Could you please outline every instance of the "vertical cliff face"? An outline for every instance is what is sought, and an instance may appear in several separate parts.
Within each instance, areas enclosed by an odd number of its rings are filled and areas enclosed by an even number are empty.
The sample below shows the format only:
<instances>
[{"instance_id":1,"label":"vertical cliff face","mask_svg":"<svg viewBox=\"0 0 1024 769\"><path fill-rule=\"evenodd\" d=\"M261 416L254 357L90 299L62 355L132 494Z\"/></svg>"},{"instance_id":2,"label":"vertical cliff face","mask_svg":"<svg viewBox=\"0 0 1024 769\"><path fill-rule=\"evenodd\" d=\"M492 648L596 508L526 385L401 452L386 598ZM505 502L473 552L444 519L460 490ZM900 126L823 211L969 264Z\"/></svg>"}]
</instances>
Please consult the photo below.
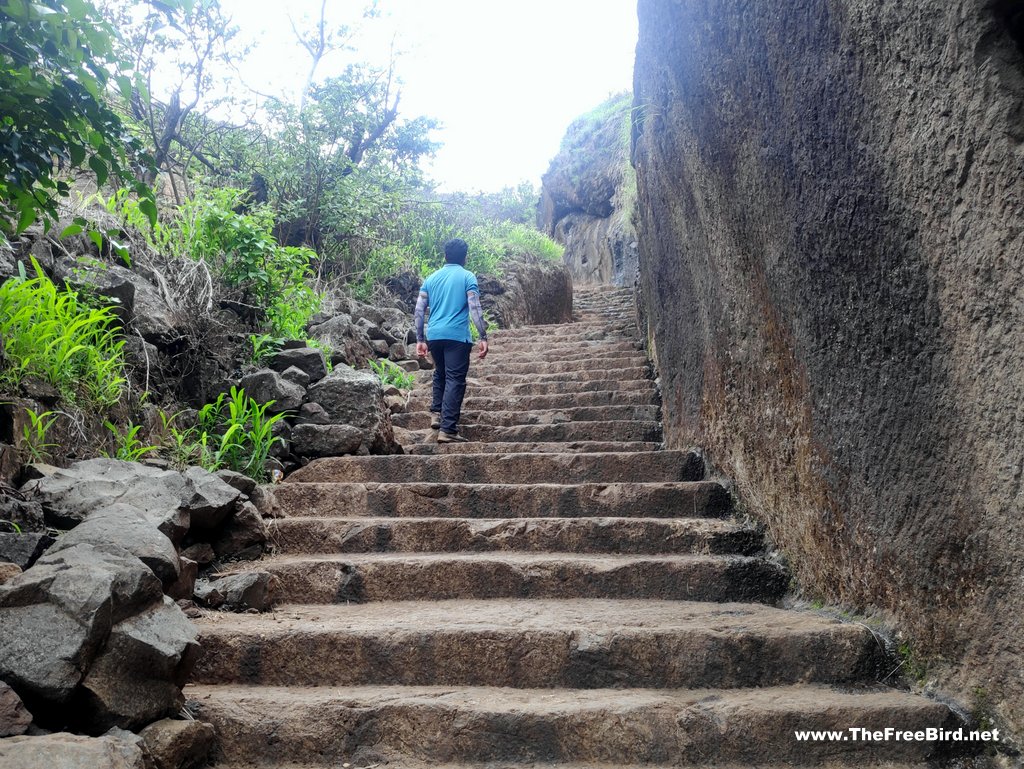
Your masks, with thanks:
<instances>
[{"instance_id":1,"label":"vertical cliff face","mask_svg":"<svg viewBox=\"0 0 1024 769\"><path fill-rule=\"evenodd\" d=\"M619 94L572 123L563 140L561 148L542 180L542 192L538 212L538 227L565 247L564 261L577 284L633 285L636 273L637 247L632 218L635 201L635 178L629 160L629 133L632 98L631 94Z\"/></svg>"},{"instance_id":2,"label":"vertical cliff face","mask_svg":"<svg viewBox=\"0 0 1024 769\"><path fill-rule=\"evenodd\" d=\"M637 174L641 296L662 378L668 441L673 447L701 443L788 556L804 590L832 601L887 612L930 666L929 675L967 701L982 699L1019 733L1024 732L1024 569L1024 59L1016 41L1019 4L960 0L880 3L863 0L795 0L785 3L748 3L741 0L639 0L633 161Z\"/></svg>"}]
</instances>

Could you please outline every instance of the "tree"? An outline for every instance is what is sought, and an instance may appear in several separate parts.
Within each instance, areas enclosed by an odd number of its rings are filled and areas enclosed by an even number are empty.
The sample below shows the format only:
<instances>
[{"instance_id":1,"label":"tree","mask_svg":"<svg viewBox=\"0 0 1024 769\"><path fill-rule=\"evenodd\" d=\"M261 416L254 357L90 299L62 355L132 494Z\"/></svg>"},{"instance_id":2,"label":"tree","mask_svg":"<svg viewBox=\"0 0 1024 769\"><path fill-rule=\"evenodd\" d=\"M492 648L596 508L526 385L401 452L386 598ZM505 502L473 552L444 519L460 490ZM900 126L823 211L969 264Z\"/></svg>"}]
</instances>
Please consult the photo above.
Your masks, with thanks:
<instances>
[{"instance_id":1,"label":"tree","mask_svg":"<svg viewBox=\"0 0 1024 769\"><path fill-rule=\"evenodd\" d=\"M143 198L139 207L154 221L157 212L148 187L136 178L147 168L138 144L108 101L108 89L116 84L122 94L130 95L133 85L113 51L114 32L88 0L0 0L0 228L19 233L41 216L48 227L57 217L57 202L71 192L67 173L88 166L100 187L110 178L135 189Z\"/></svg>"}]
</instances>

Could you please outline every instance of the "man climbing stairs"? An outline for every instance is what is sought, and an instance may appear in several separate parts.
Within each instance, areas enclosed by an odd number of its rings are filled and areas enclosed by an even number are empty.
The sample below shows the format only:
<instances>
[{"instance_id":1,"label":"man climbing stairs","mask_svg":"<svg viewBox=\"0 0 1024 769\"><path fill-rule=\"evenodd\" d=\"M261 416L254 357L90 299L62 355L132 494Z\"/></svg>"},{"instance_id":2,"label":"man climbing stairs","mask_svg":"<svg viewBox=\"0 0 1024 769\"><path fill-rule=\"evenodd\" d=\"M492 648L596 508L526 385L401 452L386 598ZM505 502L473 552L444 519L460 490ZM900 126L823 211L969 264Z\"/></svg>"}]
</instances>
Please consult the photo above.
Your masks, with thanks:
<instances>
[{"instance_id":1,"label":"man climbing stairs","mask_svg":"<svg viewBox=\"0 0 1024 769\"><path fill-rule=\"evenodd\" d=\"M797 740L795 730L923 729L957 724L947 706L873 683L883 662L879 644L866 626L774 607L789 584L785 570L762 555L758 531L730 517L730 497L719 484L706 478L699 453L660 450L658 395L635 331L630 293L613 288L578 289L576 323L499 332L486 362L473 362L462 423L470 443L441 446L424 439L404 456L324 458L298 471L276 489L282 517L273 524L279 554L251 566L274 572L282 582L284 605L270 615L207 614L200 622L205 655L186 694L218 729L225 767L516 767L735 766L924 767L937 744L915 741ZM422 385L396 424L429 437L427 387Z\"/></svg>"}]
</instances>

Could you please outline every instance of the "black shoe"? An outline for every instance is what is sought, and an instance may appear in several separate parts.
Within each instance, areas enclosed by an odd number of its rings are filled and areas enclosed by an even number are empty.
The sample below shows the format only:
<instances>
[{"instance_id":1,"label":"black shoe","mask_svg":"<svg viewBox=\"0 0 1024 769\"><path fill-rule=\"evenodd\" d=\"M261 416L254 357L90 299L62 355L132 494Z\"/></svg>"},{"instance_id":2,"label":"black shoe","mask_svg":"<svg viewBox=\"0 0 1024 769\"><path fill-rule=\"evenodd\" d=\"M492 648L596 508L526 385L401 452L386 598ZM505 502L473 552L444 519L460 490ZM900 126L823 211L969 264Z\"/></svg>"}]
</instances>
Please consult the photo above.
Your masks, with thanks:
<instances>
[{"instance_id":1,"label":"black shoe","mask_svg":"<svg viewBox=\"0 0 1024 769\"><path fill-rule=\"evenodd\" d=\"M440 414L437 412L431 412L431 420L430 429L435 430L439 430L440 426Z\"/></svg>"},{"instance_id":2,"label":"black shoe","mask_svg":"<svg viewBox=\"0 0 1024 769\"><path fill-rule=\"evenodd\" d=\"M437 439L437 443L459 443L468 442L467 438L454 434L443 432L439 432Z\"/></svg>"}]
</instances>

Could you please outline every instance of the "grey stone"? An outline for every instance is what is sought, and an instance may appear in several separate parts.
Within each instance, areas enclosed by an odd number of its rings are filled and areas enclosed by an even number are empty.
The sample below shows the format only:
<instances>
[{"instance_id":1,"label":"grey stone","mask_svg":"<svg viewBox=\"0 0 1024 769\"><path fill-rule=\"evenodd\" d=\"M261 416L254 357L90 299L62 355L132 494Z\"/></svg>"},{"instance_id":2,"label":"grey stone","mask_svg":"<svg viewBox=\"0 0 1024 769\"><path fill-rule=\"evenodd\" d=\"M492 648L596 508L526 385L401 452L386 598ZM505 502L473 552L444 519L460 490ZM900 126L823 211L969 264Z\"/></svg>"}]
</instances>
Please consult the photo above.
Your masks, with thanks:
<instances>
[{"instance_id":1,"label":"grey stone","mask_svg":"<svg viewBox=\"0 0 1024 769\"><path fill-rule=\"evenodd\" d=\"M23 534L29 532L40 532L45 528L44 511L40 503L34 500L23 500L8 496L0 496L0 521L4 522L0 526L4 532L10 531L14 533L12 524L16 525Z\"/></svg>"},{"instance_id":2,"label":"grey stone","mask_svg":"<svg viewBox=\"0 0 1024 769\"><path fill-rule=\"evenodd\" d=\"M396 365L407 373L412 373L420 370L420 364L418 360L401 360L396 363Z\"/></svg>"},{"instance_id":3,"label":"grey stone","mask_svg":"<svg viewBox=\"0 0 1024 769\"><path fill-rule=\"evenodd\" d=\"M11 769L148 769L142 748L135 740L117 735L94 737L59 732L40 736L17 736L0 740L0 766Z\"/></svg>"},{"instance_id":4,"label":"grey stone","mask_svg":"<svg viewBox=\"0 0 1024 769\"><path fill-rule=\"evenodd\" d=\"M127 729L136 729L157 719L177 712L185 702L181 691L200 653L196 629L172 600L165 596L159 603L114 625L106 645L94 661L82 683L87 709L87 721L95 728L107 728L112 725Z\"/></svg>"},{"instance_id":5,"label":"grey stone","mask_svg":"<svg viewBox=\"0 0 1024 769\"><path fill-rule=\"evenodd\" d=\"M243 494L248 496L256 485L256 481L247 475L231 470L223 469L216 471L215 475L220 479Z\"/></svg>"},{"instance_id":6,"label":"grey stone","mask_svg":"<svg viewBox=\"0 0 1024 769\"><path fill-rule=\"evenodd\" d=\"M390 344L386 341L382 339L375 340L371 340L371 345L376 356L381 357L388 357L390 350Z\"/></svg>"},{"instance_id":7,"label":"grey stone","mask_svg":"<svg viewBox=\"0 0 1024 769\"><path fill-rule=\"evenodd\" d=\"M13 689L4 682L0 681L0 738L24 734L28 729L33 719L31 714L27 709L21 699Z\"/></svg>"},{"instance_id":8,"label":"grey stone","mask_svg":"<svg viewBox=\"0 0 1024 769\"><path fill-rule=\"evenodd\" d=\"M324 408L333 423L353 425L363 431L363 444L371 453L389 453L395 450L390 417L384 404L382 386L378 377L371 372L357 371L344 365L335 367L333 372L309 389L310 400L317 402Z\"/></svg>"},{"instance_id":9,"label":"grey stone","mask_svg":"<svg viewBox=\"0 0 1024 769\"><path fill-rule=\"evenodd\" d=\"M248 571L242 573L224 576L210 583L224 598L222 607L235 611L244 611L248 609L254 609L261 612L272 609L281 586L278 577L266 571Z\"/></svg>"},{"instance_id":10,"label":"grey stone","mask_svg":"<svg viewBox=\"0 0 1024 769\"><path fill-rule=\"evenodd\" d=\"M82 544L101 545L113 543L125 549L148 566L164 585L169 585L176 581L179 575L179 559L174 545L168 537L162 533L152 521L133 508L123 504L113 504L107 508L91 513L87 519L72 530L61 536L48 552L57 553Z\"/></svg>"},{"instance_id":11,"label":"grey stone","mask_svg":"<svg viewBox=\"0 0 1024 769\"><path fill-rule=\"evenodd\" d=\"M217 475L202 468L196 466L187 468L184 474L185 479L189 482L192 493L185 502L190 518L192 528L209 529L216 527L234 510L242 495L240 490Z\"/></svg>"},{"instance_id":12,"label":"grey stone","mask_svg":"<svg viewBox=\"0 0 1024 769\"><path fill-rule=\"evenodd\" d=\"M163 719L153 723L141 730L139 735L157 769L199 769L206 766L213 748L216 734L212 725L200 721Z\"/></svg>"},{"instance_id":13,"label":"grey stone","mask_svg":"<svg viewBox=\"0 0 1024 769\"><path fill-rule=\"evenodd\" d=\"M385 397L385 402L391 414L401 413L405 411L406 406L406 402L405 398L399 395L389 395Z\"/></svg>"},{"instance_id":14,"label":"grey stone","mask_svg":"<svg viewBox=\"0 0 1024 769\"><path fill-rule=\"evenodd\" d=\"M254 545L261 547L269 538L269 532L258 509L250 501L242 504L235 514L227 521L218 538L213 544L214 551L219 558L226 558L237 557L240 552Z\"/></svg>"},{"instance_id":15,"label":"grey stone","mask_svg":"<svg viewBox=\"0 0 1024 769\"><path fill-rule=\"evenodd\" d=\"M82 461L24 486L42 505L48 523L61 528L69 528L79 524L94 511L109 507L113 504L123 504L134 508L151 520L174 542L179 542L189 526L189 515L183 506L194 491L181 473L148 467L137 463L102 458Z\"/></svg>"},{"instance_id":16,"label":"grey stone","mask_svg":"<svg viewBox=\"0 0 1024 769\"><path fill-rule=\"evenodd\" d=\"M330 416L320 404L312 402L308 402L303 404L299 411L297 421L300 425L306 423L313 424L329 424L331 420Z\"/></svg>"},{"instance_id":17,"label":"grey stone","mask_svg":"<svg viewBox=\"0 0 1024 769\"><path fill-rule=\"evenodd\" d=\"M255 488L250 496L250 500L262 517L271 517L274 513L274 495L272 486L268 485L260 485Z\"/></svg>"},{"instance_id":18,"label":"grey stone","mask_svg":"<svg viewBox=\"0 0 1024 769\"><path fill-rule=\"evenodd\" d=\"M47 534L38 532L14 533L0 532L0 561L15 563L23 570L28 568L54 543L54 539Z\"/></svg>"},{"instance_id":19,"label":"grey stone","mask_svg":"<svg viewBox=\"0 0 1024 769\"><path fill-rule=\"evenodd\" d=\"M150 569L122 548L110 544L98 546L81 544L58 552L45 553L33 567L0 588L0 678L13 685L22 697L50 704L64 704L71 696L113 626L162 598L161 584Z\"/></svg>"},{"instance_id":20,"label":"grey stone","mask_svg":"<svg viewBox=\"0 0 1024 769\"><path fill-rule=\"evenodd\" d=\"M301 424L292 429L292 449L298 456L313 457L336 456L355 453L363 441L363 431L351 425L339 424L322 425L318 424Z\"/></svg>"},{"instance_id":21,"label":"grey stone","mask_svg":"<svg viewBox=\"0 0 1024 769\"><path fill-rule=\"evenodd\" d=\"M310 384L311 380L310 376L300 369L293 366L281 372L282 377L287 380L304 388Z\"/></svg>"},{"instance_id":22,"label":"grey stone","mask_svg":"<svg viewBox=\"0 0 1024 769\"><path fill-rule=\"evenodd\" d=\"M269 413L280 413L298 409L305 397L305 390L298 385L285 379L278 373L269 369L260 369L243 377L240 385L247 395L261 404L271 404L267 409Z\"/></svg>"},{"instance_id":23,"label":"grey stone","mask_svg":"<svg viewBox=\"0 0 1024 769\"><path fill-rule=\"evenodd\" d=\"M194 561L200 565L205 566L214 561L216 557L212 547L209 543L195 543L181 551L181 559L188 559Z\"/></svg>"},{"instance_id":24,"label":"grey stone","mask_svg":"<svg viewBox=\"0 0 1024 769\"><path fill-rule=\"evenodd\" d=\"M201 579L196 582L194 589L194 598L197 603L207 608L214 609L218 608L223 605L225 598L224 594L209 580Z\"/></svg>"},{"instance_id":25,"label":"grey stone","mask_svg":"<svg viewBox=\"0 0 1024 769\"><path fill-rule=\"evenodd\" d=\"M280 374L293 367L297 368L306 374L310 381L316 381L327 375L327 365L323 351L319 348L303 347L305 348L283 350L277 353L269 359L268 366Z\"/></svg>"},{"instance_id":26,"label":"grey stone","mask_svg":"<svg viewBox=\"0 0 1024 769\"><path fill-rule=\"evenodd\" d=\"M193 595L195 583L198 573L198 562L181 555L179 574L178 578L171 584L165 588L165 593L174 600L189 599Z\"/></svg>"},{"instance_id":27,"label":"grey stone","mask_svg":"<svg viewBox=\"0 0 1024 769\"><path fill-rule=\"evenodd\" d=\"M407 349L404 342L395 342L390 345L389 349L388 358L395 362L401 361L407 359Z\"/></svg>"},{"instance_id":28,"label":"grey stone","mask_svg":"<svg viewBox=\"0 0 1024 769\"><path fill-rule=\"evenodd\" d=\"M365 329L354 324L350 315L340 314L310 328L310 335L333 348L332 363L336 366L340 365L361 366L374 357L373 351Z\"/></svg>"}]
</instances>

